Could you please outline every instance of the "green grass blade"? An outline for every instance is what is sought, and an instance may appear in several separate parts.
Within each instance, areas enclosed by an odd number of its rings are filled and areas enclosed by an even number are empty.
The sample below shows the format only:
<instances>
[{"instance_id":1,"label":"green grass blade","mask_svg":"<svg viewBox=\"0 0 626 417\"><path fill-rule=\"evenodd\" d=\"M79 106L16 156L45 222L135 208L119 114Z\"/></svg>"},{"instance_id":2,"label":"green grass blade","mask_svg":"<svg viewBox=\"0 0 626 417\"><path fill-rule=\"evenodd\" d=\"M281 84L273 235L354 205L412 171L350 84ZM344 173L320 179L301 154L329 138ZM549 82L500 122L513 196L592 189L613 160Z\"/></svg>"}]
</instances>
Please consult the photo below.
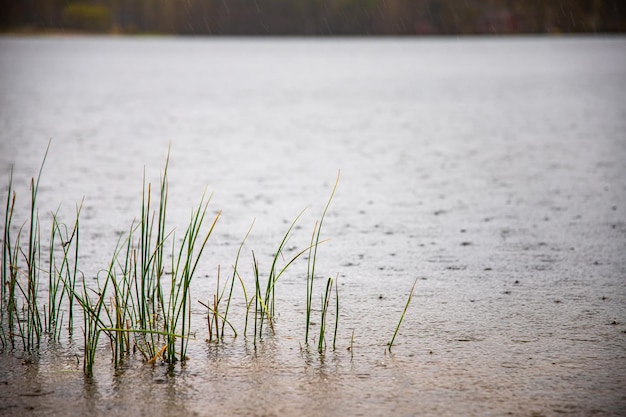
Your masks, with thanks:
<instances>
[{"instance_id":1,"label":"green grass blade","mask_svg":"<svg viewBox=\"0 0 626 417\"><path fill-rule=\"evenodd\" d=\"M409 306L411 302L417 280L416 279L412 287L405 306L394 333L389 343L388 344L388 348L390 352L399 329L401 324L404 318Z\"/></svg>"}]
</instances>

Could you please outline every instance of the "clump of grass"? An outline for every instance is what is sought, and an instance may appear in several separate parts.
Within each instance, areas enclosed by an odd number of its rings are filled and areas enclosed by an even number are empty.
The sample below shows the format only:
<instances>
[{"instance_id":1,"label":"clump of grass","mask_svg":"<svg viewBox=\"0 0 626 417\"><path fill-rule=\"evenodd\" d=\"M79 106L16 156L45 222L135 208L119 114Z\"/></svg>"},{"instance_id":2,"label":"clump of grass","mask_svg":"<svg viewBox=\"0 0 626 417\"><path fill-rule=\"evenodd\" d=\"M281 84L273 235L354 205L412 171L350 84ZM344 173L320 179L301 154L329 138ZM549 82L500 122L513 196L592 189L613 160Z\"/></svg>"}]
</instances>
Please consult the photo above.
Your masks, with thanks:
<instances>
[{"instance_id":1,"label":"clump of grass","mask_svg":"<svg viewBox=\"0 0 626 417\"><path fill-rule=\"evenodd\" d=\"M52 223L49 249L48 282L48 301L45 328L52 340L59 340L62 328L64 300L68 314L68 332L73 332L73 308L75 288L79 272L78 267L79 243L80 230L79 223L80 214L84 200L77 207L75 220L71 230L58 219L58 210L52 214ZM61 256L61 264L57 266L56 247L58 242L60 246Z\"/></svg>"},{"instance_id":2,"label":"clump of grass","mask_svg":"<svg viewBox=\"0 0 626 417\"><path fill-rule=\"evenodd\" d=\"M4 222L2 261L2 307L0 327L2 328L2 346L10 345L14 349L17 336L22 343L23 350L29 354L38 351L44 326L42 322L41 311L38 301L41 253L40 248L40 227L37 204L37 197L40 181L50 145L48 143L37 177L30 180L30 203L29 218L19 229L13 242L11 235L12 224L16 195L12 188L12 168L10 173ZM21 240L23 231L28 234L28 242L25 248ZM5 316L7 322L5 331Z\"/></svg>"},{"instance_id":3,"label":"clump of grass","mask_svg":"<svg viewBox=\"0 0 626 417\"><path fill-rule=\"evenodd\" d=\"M88 377L92 377L98 344L100 336L102 330L108 331L104 323L101 318L101 313L104 307L107 288L110 280L108 275L101 288L98 282L98 289L95 290L88 287L83 276L82 285L82 294L74 293L74 297L82 308L84 324L83 332L84 338L83 359L83 368L84 374Z\"/></svg>"},{"instance_id":4,"label":"clump of grass","mask_svg":"<svg viewBox=\"0 0 626 417\"><path fill-rule=\"evenodd\" d=\"M417 280L416 279L411 289L406 303L391 340L388 342L387 347L388 345L388 350L391 351L394 341L397 335L401 325L409 306L411 302Z\"/></svg>"},{"instance_id":5,"label":"clump of grass","mask_svg":"<svg viewBox=\"0 0 626 417\"><path fill-rule=\"evenodd\" d=\"M315 225L310 245L289 258L280 266L280 261L283 257L285 247L304 211L301 211L291 223L282 238L271 260L271 265L267 274L262 274L260 263L254 251L251 251L252 263L252 279L254 287L254 292L247 291L239 266L243 246L250 234L253 224L248 230L237 251L231 279L227 284L230 288L226 300L226 308L222 315L219 309L222 299L225 295L226 285L220 290L219 279L219 273L217 288L212 301L200 302L207 310L207 327L210 341L222 339L227 324L236 336L237 332L227 318L231 302L236 278L240 282L243 292L246 308L243 335L247 336L250 315L253 319L253 342L256 346L257 341L262 339L266 328L273 334L276 311L276 289L279 279L297 259L306 253L309 254L307 274L307 338L310 324L312 305L313 283L317 253L317 247L322 243L321 236L321 227L339 180L338 176L330 197L322 214L322 218ZM320 353L325 345L326 320L331 299L334 280L329 278L326 291L322 296L322 326L318 343ZM338 290L335 286L335 325L333 337L333 349L335 348L338 330L339 303Z\"/></svg>"},{"instance_id":6,"label":"clump of grass","mask_svg":"<svg viewBox=\"0 0 626 417\"><path fill-rule=\"evenodd\" d=\"M80 218L83 202L76 207L76 219L68 225L58 218L59 209L52 214L48 263L45 267L41 259L41 240L37 204L37 193L44 163L30 185L30 209L28 221L16 229L12 227L16 196L12 186L13 176L11 171L6 202L2 250L0 312L0 345L14 349L20 341L25 352L37 352L42 332L46 332L53 340L58 340L65 321L70 332L77 326L81 326L83 333L83 368L85 375L92 377L98 350L103 344L100 337L103 333L109 341L113 364L117 368L130 354L139 354L147 364L160 360L171 365L185 361L189 341L193 336L191 321L191 284L221 213L210 216L208 210L211 197L203 194L197 207L192 210L187 226L178 241L174 230L168 231L167 223L169 150L165 166L160 178L157 205L153 204L151 183L143 176L141 213L138 220L132 222L127 233L120 238L106 267L92 279L84 276L79 267ZM271 258L269 269L264 274L255 252L251 250L253 290L246 288L240 267L244 245L252 230L253 223L239 246L229 279L222 286L221 269L218 264L215 294L205 302L200 302L207 310L208 341L222 341L228 327L237 338L238 332L229 317L237 280L243 291L245 311L243 334L247 336L250 315L253 321L255 347L268 332L274 333L277 314L277 285L281 277L302 255L307 254L305 344L308 345L312 320L318 249L323 242L321 234L323 224L339 182L339 173L320 219L314 225L309 245L293 255L285 256L287 244L304 212L300 212L289 225ZM315 341L320 355L329 343L332 315L335 320L331 346L335 351L338 335L340 308L338 278L329 277L321 296L319 337ZM40 275L47 273L47 297L42 309L39 298ZM387 346L391 349L413 295L415 282L393 336ZM82 317L74 319L73 304L80 307ZM354 337L353 329L349 348L352 356ZM332 310L334 288L334 315Z\"/></svg>"},{"instance_id":7,"label":"clump of grass","mask_svg":"<svg viewBox=\"0 0 626 417\"><path fill-rule=\"evenodd\" d=\"M207 308L207 328L209 336L207 340L210 342L222 340L224 336L224 329L227 323L233 331L236 338L237 332L234 327L226 318L228 307L232 294L233 285L231 285L231 292L228 298L228 304L224 313L220 313L219 305L224 295L226 288L226 283L220 292L220 273L221 269L218 264L216 291L213 295L212 300L205 303L199 300L198 301L200 304ZM221 333L220 330L220 323L221 325ZM230 281L234 284L233 280Z\"/></svg>"},{"instance_id":8,"label":"clump of grass","mask_svg":"<svg viewBox=\"0 0 626 417\"><path fill-rule=\"evenodd\" d=\"M91 377L101 332L107 335L110 343L115 367L132 350L140 353L146 362L153 363L159 358L170 364L185 360L188 341L191 334L191 281L198 267L202 255L221 213L217 213L208 230L203 232L210 199L203 196L197 209L192 210L190 221L180 242L176 241L174 232L166 232L166 216L168 191L167 162L160 183L160 197L158 208L153 211L151 207L151 184L146 182L144 173L141 216L140 221L132 224L126 237L118 242L108 267L99 273L97 279L97 289L90 289L83 276L81 290L76 289L79 223L77 219L71 234L66 231L62 234L60 224L54 215L53 236L61 236L63 256L60 268L53 267L54 260L51 254L50 279L51 290L48 322L58 321L60 307L59 294L65 294L65 302L76 299L83 311L84 339L84 373ZM171 266L165 266L165 250L171 246ZM68 253L73 243L76 254L71 268ZM60 293L58 280L66 290Z\"/></svg>"},{"instance_id":9,"label":"clump of grass","mask_svg":"<svg viewBox=\"0 0 626 417\"><path fill-rule=\"evenodd\" d=\"M3 349L9 346L13 350L15 347L15 340L13 336L14 322L14 312L16 312L16 302L15 293L17 278L17 271L13 266L15 263L14 253L18 251L12 249L11 226L12 222L16 196L12 189L13 175L13 169L10 170L9 176L6 205L5 210L2 247L1 289L0 306L0 339Z\"/></svg>"},{"instance_id":10,"label":"clump of grass","mask_svg":"<svg viewBox=\"0 0 626 417\"><path fill-rule=\"evenodd\" d=\"M107 273L107 279L111 280L113 289L112 304L105 309L110 323L101 329L110 337L114 353L114 361L117 365L121 357L131 349L130 334L135 337L131 348L140 352L146 362L153 362L160 358L171 365L179 360L184 361L191 330L191 282L205 248L221 213L217 213L207 232L202 232L210 200L203 196L197 209L192 210L190 221L180 242L176 241L175 232L166 232L166 219L168 195L167 162L160 183L160 197L157 210L153 212L151 208L151 184L144 179L141 219L136 225L132 225L123 245L126 249L124 257L120 258L121 250L116 250ZM164 261L166 247L171 247L171 265L167 267Z\"/></svg>"},{"instance_id":11,"label":"clump of grass","mask_svg":"<svg viewBox=\"0 0 626 417\"><path fill-rule=\"evenodd\" d=\"M233 273L229 282L230 287L223 315L218 312L220 302L225 293L226 285L220 293L218 284L218 288L213 298L213 304L200 302L208 311L208 319L209 341L213 340L213 333L219 334L216 339L222 341L226 323L231 329L236 337L237 333L234 327L227 319L236 279L240 282L243 292L246 308L243 335L247 336L250 314L253 319L253 342L256 347L257 340L262 340L264 329L268 329L274 334L274 328L276 296L276 285L280 278L298 258L307 252L309 248L305 248L289 258L281 265L279 260L283 258L285 247L298 221L305 211L301 211L292 222L285 233L272 258L271 265L266 277L262 274L260 265L254 250L251 251L252 263L252 279L254 283L254 293L250 296L243 279L239 267L243 247L252 230L254 223L251 225L239 247L233 267ZM222 320L221 331L219 329L218 318Z\"/></svg>"},{"instance_id":12,"label":"clump of grass","mask_svg":"<svg viewBox=\"0 0 626 417\"><path fill-rule=\"evenodd\" d=\"M253 253L254 262L255 280L257 284L257 290L258 304L260 308L259 323L259 336L263 329L264 319L266 316L272 332L274 331L273 324L273 320L275 316L275 290L278 280L294 261L304 254L306 250L300 251L288 261L285 265L280 268L278 266L278 262L283 253L286 244L291 234L294 227L305 211L301 211L296 217L287 230L274 255L269 273L268 273L264 296L261 299L261 289L259 285L259 274L258 263Z\"/></svg>"},{"instance_id":13,"label":"clump of grass","mask_svg":"<svg viewBox=\"0 0 626 417\"><path fill-rule=\"evenodd\" d=\"M40 228L37 205L37 196L43 168L49 149L48 144L36 181L31 178L30 189L31 191L30 212L28 234L28 246L25 258L27 274L26 317L26 341L25 350L30 353L38 349L43 328L37 299L39 286L40 241Z\"/></svg>"},{"instance_id":14,"label":"clump of grass","mask_svg":"<svg viewBox=\"0 0 626 417\"><path fill-rule=\"evenodd\" d=\"M131 351L131 346L138 350L146 360L150 360L150 354L144 350L145 344L132 345L130 335L135 333L131 330L139 330L143 331L146 329L137 329L139 322L139 301L134 297L137 293L135 284L137 255L137 248L134 244L133 235L139 226L133 222L127 236L120 236L107 270L103 271L112 288L113 293L109 295L109 303L105 303L104 310L107 316L108 322L103 325L109 335L114 365L119 366L124 357ZM145 333L139 333L142 339L145 339Z\"/></svg>"},{"instance_id":15,"label":"clump of grass","mask_svg":"<svg viewBox=\"0 0 626 417\"><path fill-rule=\"evenodd\" d=\"M201 231L210 199L205 202L203 197L197 210L192 213L191 219L182 241L177 257L172 256L171 283L169 301L164 320L164 330L167 334L167 360L170 364L176 361L176 354L175 349L176 339L180 337L180 345L179 358L184 361L191 327L191 311L190 284L197 268L202 254L221 214L221 211L217 213L208 231L202 235ZM180 329L178 335L176 329Z\"/></svg>"},{"instance_id":16,"label":"clump of grass","mask_svg":"<svg viewBox=\"0 0 626 417\"><path fill-rule=\"evenodd\" d=\"M230 289L224 314L222 318L222 331L220 335L220 339L224 338L225 323L228 323L232 329L236 338L237 332L227 319L233 294L235 283L235 278L237 278L241 284L245 300L246 310L244 333L245 336L247 328L247 324L250 307L245 286L237 268L239 263L241 252L245 243L251 232L255 222L253 221L242 241L238 249L233 268L233 273L230 282Z\"/></svg>"},{"instance_id":17,"label":"clump of grass","mask_svg":"<svg viewBox=\"0 0 626 417\"><path fill-rule=\"evenodd\" d=\"M309 336L309 332L311 324L312 302L314 289L315 271L318 248L321 242L320 239L323 222L327 213L328 209L336 191L340 177L340 172L338 175L329 198L320 218L319 222L315 224L311 239L311 243L308 249L308 262L306 284L306 312L305 335L305 344L308 344ZM328 286L332 284L332 278L327 283L327 292L328 290ZM321 340L319 344L321 346Z\"/></svg>"},{"instance_id":18,"label":"clump of grass","mask_svg":"<svg viewBox=\"0 0 626 417\"><path fill-rule=\"evenodd\" d=\"M224 318L226 320L232 296L234 282L235 276L239 280L244 296L246 309L245 314L244 330L243 331L244 337L247 336L248 321L251 308L252 304L256 298L256 296L249 298L247 294L246 288L243 280L239 272L238 268L241 252L245 243L251 232L254 225L254 220L251 225L243 239L238 249L235 261L233 267L233 273L232 278L231 289Z\"/></svg>"}]
</instances>

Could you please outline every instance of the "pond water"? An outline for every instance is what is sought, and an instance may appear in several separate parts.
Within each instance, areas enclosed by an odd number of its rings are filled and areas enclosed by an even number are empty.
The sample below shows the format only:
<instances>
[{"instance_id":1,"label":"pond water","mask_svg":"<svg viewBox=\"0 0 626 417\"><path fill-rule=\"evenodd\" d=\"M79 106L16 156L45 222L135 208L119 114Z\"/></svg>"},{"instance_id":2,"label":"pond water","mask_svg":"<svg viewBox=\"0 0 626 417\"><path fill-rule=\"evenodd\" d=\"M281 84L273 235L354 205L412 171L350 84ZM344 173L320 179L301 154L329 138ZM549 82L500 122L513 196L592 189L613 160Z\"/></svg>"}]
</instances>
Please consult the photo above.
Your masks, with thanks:
<instances>
[{"instance_id":1,"label":"pond water","mask_svg":"<svg viewBox=\"0 0 626 417\"><path fill-rule=\"evenodd\" d=\"M324 224L318 262L317 298L328 276L337 277L341 302L336 351L328 345L322 355L304 344L306 259L298 261L278 283L276 332L255 345L250 338L227 336L222 343L207 343L205 312L199 303L192 308L195 334L185 366L146 365L137 357L115 370L104 342L97 358L94 378L82 377L81 331L27 360L18 351L0 355L0 415L197 415L314 416L461 415L474 416L625 415L626 404L626 37L550 37L289 39L118 37L5 37L0 40L0 176L7 179L12 165L19 213L25 214L30 178L36 174L47 145L51 141L39 192L40 217L45 224L61 203L60 215L70 221L83 196L80 267L90 279L108 264L118 238L140 214L142 176L157 184L170 146L168 225L183 227L205 189L213 194L209 214L223 210L193 286L193 302L209 300L216 286L217 265L230 272L240 243L254 220L241 263L250 274L253 249L264 271L291 221L305 208L287 248L305 248L340 171L340 181ZM386 349L415 281L415 293L391 352ZM243 296L238 288L233 302L241 308Z\"/></svg>"}]
</instances>

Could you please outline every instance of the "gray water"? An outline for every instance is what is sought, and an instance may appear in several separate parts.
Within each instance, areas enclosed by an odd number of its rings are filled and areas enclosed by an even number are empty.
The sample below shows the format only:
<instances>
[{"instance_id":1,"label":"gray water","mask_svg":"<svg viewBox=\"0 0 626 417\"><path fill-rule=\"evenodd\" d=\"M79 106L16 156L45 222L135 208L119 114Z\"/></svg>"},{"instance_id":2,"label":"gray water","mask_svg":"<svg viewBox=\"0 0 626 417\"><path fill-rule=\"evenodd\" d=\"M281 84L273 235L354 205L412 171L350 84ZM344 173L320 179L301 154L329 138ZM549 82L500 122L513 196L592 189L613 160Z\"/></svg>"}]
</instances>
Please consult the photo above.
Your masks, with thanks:
<instances>
[{"instance_id":1,"label":"gray water","mask_svg":"<svg viewBox=\"0 0 626 417\"><path fill-rule=\"evenodd\" d=\"M340 170L339 185L324 225L318 270L322 277L337 276L342 304L337 349L320 354L304 345L305 261L298 265L278 285L276 333L254 347L249 338L228 338L221 344L207 343L202 306L193 309L197 339L191 342L187 365L171 371L132 360L122 369L113 370L104 344L93 380L82 378L79 338L48 349L39 359L25 363L18 354L3 353L0 360L0 409L3 415L338 415L495 415L622 415L626 414L626 39L622 37L362 39L197 39L183 38L0 38L0 174L6 179L12 164L16 189L26 205L29 178L36 174L48 141L52 141L40 188L41 219L61 205L61 214L71 219L77 203L85 196L81 228L81 267L90 278L108 263L118 237L140 213L142 176L157 184L170 145L170 223L183 226L205 188L214 193L209 212L223 211L194 288L194 299L207 300L214 291L218 263L225 271L232 266L239 244L254 219L246 257L253 248L265 269L289 224L305 208L289 250L305 247ZM415 279L415 294L391 353L385 350Z\"/></svg>"}]
</instances>

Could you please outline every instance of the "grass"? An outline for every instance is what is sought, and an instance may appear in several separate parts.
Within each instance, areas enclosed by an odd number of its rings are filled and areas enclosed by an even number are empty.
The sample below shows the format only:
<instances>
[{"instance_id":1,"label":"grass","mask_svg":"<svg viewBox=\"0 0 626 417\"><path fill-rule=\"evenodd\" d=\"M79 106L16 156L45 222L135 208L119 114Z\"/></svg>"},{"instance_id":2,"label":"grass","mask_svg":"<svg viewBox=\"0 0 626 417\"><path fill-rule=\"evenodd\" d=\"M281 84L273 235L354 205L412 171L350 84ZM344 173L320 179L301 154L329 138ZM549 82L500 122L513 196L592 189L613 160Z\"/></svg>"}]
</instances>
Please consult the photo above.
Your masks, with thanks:
<instances>
[{"instance_id":1,"label":"grass","mask_svg":"<svg viewBox=\"0 0 626 417\"><path fill-rule=\"evenodd\" d=\"M11 350L15 348L12 333L14 327L13 316L15 300L15 271L12 265L15 265L12 253L11 239L11 226L15 202L15 194L12 189L13 175L13 170L11 169L8 182L4 221L2 248L2 264L0 272L1 295L0 298L0 318L2 321L0 328L0 341L3 349L7 349L10 345Z\"/></svg>"},{"instance_id":2,"label":"grass","mask_svg":"<svg viewBox=\"0 0 626 417\"><path fill-rule=\"evenodd\" d=\"M79 220L83 202L77 208L76 219L70 231L67 226L58 219L58 210L52 216L48 271L48 301L45 328L53 340L59 340L62 328L63 317L62 313L64 298L67 302L68 322L68 331L73 332L73 314L74 294L76 290L76 284L78 273L79 239L80 233ZM57 263L55 248L58 242L62 253L60 266Z\"/></svg>"},{"instance_id":3,"label":"grass","mask_svg":"<svg viewBox=\"0 0 626 417\"><path fill-rule=\"evenodd\" d=\"M75 219L67 223L59 218L60 207L53 213L48 241L42 238L37 201L39 185L50 145L47 146L38 175L30 181L30 203L27 221L17 228L14 224L16 193L13 188L13 171L10 172L5 206L1 264L0 327L0 347L4 350L21 350L29 354L37 353L43 334L55 341L61 341L64 328L70 335L79 328L83 336L83 371L86 376L93 377L95 360L108 350L114 367L118 367L136 355L146 363L164 362L172 366L186 361L189 341L196 337L192 321L192 285L221 214L208 215L211 196L204 193L191 213L187 225L179 237L167 222L169 185L168 180L169 153L155 193L144 172L139 216L119 239L106 266L93 277L85 277L79 264L82 202L76 206ZM226 334L251 336L254 346L276 330L278 281L303 257L307 255L304 343L310 344L318 251L322 242L322 227L339 182L339 174L320 218L314 225L309 245L287 257L286 247L304 213L299 211L284 233L270 260L269 268L264 271L254 250L250 250L251 273L247 275L242 267L246 243L254 226L253 222L238 247L232 269L223 285L221 266L217 266L215 293L207 301L198 301L206 310L208 342L222 342ZM337 278L328 278L320 292L321 306L317 350L322 355L332 334L332 350L336 349L339 332L340 303ZM231 319L235 305L243 308L241 330ZM390 351L412 297L414 286L388 347ZM234 303L238 286L244 303ZM349 349L353 355L354 333L353 329ZM43 257L41 247L47 247L49 252ZM76 307L82 314L74 315Z\"/></svg>"},{"instance_id":4,"label":"grass","mask_svg":"<svg viewBox=\"0 0 626 417\"><path fill-rule=\"evenodd\" d=\"M107 328L101 317L101 313L104 307L107 287L110 281L106 279L103 286L98 285L98 289L92 289L88 287L83 276L82 285L82 294L74 293L74 296L82 308L84 324L83 329L84 340L83 357L83 370L86 376L90 377L93 376L93 368L96 356L101 330Z\"/></svg>"},{"instance_id":5,"label":"grass","mask_svg":"<svg viewBox=\"0 0 626 417\"><path fill-rule=\"evenodd\" d=\"M314 291L315 271L317 256L321 233L323 223L329 207L336 191L340 177L340 172L338 175L329 198L318 223L314 227L311 239L311 244L308 249L309 253L307 273L306 310L305 337L305 344L308 344L309 336L309 332L311 324L312 300Z\"/></svg>"},{"instance_id":6,"label":"grass","mask_svg":"<svg viewBox=\"0 0 626 417\"><path fill-rule=\"evenodd\" d=\"M1 279L2 283L2 346L10 345L13 350L16 346L16 341L21 341L23 349L26 353L35 353L39 347L44 327L42 323L41 308L38 302L39 281L40 275L39 265L41 258L40 244L41 239L37 203L37 194L43 169L50 145L48 144L37 178L32 178L30 182L30 205L29 216L26 222L20 226L13 244L11 234L16 195L12 188L13 175L11 170L9 178L3 238L2 271ZM24 246L21 240L23 231L28 233L28 243ZM6 294L6 310L4 309L5 303ZM7 322L6 329L4 323Z\"/></svg>"},{"instance_id":7,"label":"grass","mask_svg":"<svg viewBox=\"0 0 626 417\"><path fill-rule=\"evenodd\" d=\"M400 318L396 327L393 335L391 339L388 343L387 345L390 352L394 343L395 339L397 335L404 318L409 306L411 302L417 280L415 280L411 289L406 303Z\"/></svg>"},{"instance_id":8,"label":"grass","mask_svg":"<svg viewBox=\"0 0 626 417\"><path fill-rule=\"evenodd\" d=\"M322 297L321 312L320 329L318 343L318 352L321 353L324 351L324 345L326 329L326 322L328 309L332 293L333 281L332 277L329 277L327 281L326 289Z\"/></svg>"}]
</instances>

